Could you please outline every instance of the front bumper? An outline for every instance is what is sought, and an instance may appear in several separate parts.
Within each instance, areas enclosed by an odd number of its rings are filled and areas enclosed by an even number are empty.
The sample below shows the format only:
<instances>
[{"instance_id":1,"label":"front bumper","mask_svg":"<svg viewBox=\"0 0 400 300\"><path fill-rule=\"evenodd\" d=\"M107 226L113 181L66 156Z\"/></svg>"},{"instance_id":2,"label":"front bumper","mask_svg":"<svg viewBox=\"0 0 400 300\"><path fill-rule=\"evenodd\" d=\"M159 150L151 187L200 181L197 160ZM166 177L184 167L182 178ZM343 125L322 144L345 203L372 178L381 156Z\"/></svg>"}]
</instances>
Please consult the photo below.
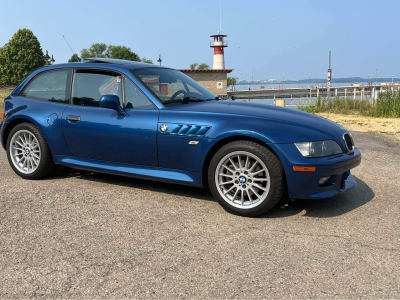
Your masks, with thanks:
<instances>
[{"instance_id":1,"label":"front bumper","mask_svg":"<svg viewBox=\"0 0 400 300\"><path fill-rule=\"evenodd\" d=\"M356 186L355 180L350 173L351 169L357 167L361 162L361 152L357 149L351 154L341 154L327 157L315 158L304 158L297 149L294 144L275 144L270 146L275 150L281 161L285 170L288 188L289 198L318 199L331 197L351 189ZM315 172L301 172L293 170L293 166L308 167L315 167ZM321 186L319 183L319 179L330 176L329 180Z\"/></svg>"}]
</instances>

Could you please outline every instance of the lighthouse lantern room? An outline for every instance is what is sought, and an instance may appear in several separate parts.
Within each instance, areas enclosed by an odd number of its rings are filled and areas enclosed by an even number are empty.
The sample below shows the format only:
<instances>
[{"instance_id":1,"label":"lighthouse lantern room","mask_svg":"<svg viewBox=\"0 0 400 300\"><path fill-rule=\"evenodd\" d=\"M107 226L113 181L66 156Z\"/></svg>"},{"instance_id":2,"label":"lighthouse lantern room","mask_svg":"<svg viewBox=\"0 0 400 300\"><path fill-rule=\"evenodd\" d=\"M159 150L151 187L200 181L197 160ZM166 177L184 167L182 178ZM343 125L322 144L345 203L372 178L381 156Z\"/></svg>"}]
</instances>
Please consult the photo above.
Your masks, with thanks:
<instances>
[{"instance_id":1,"label":"lighthouse lantern room","mask_svg":"<svg viewBox=\"0 0 400 300\"><path fill-rule=\"evenodd\" d=\"M210 47L214 48L214 50L213 69L225 69L224 52L224 47L228 47L228 43L224 41L224 37L227 37L227 35L223 35L218 31L219 32L215 35L210 36L215 39L212 45L210 41Z\"/></svg>"}]
</instances>

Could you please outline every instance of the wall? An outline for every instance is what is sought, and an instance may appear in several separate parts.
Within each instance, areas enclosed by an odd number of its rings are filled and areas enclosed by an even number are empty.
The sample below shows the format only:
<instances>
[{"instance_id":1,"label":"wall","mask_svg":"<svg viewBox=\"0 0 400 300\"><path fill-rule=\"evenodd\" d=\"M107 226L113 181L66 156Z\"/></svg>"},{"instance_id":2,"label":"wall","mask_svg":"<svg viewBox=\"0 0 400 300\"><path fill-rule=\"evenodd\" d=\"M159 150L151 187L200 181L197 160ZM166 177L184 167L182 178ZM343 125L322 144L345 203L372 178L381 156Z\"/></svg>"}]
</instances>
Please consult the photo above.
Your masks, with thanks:
<instances>
[{"instance_id":1,"label":"wall","mask_svg":"<svg viewBox=\"0 0 400 300\"><path fill-rule=\"evenodd\" d=\"M186 75L190 77L209 90L213 93L220 96L225 95L227 95L227 73L217 72L182 72ZM217 82L222 82L222 88L217 88Z\"/></svg>"}]
</instances>

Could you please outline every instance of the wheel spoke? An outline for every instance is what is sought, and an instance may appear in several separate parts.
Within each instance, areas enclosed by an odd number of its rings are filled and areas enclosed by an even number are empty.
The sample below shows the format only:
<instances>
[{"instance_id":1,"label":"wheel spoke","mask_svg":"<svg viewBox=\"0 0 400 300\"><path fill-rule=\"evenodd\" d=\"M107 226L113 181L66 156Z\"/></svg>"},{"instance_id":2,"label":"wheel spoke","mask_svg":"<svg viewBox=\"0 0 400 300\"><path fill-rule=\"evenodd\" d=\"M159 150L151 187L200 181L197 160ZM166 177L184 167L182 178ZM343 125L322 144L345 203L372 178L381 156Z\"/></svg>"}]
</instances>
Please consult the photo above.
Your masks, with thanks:
<instances>
[{"instance_id":1,"label":"wheel spoke","mask_svg":"<svg viewBox=\"0 0 400 300\"><path fill-rule=\"evenodd\" d=\"M250 188L254 194L254 196L255 194L258 200L260 197L260 195L256 192L252 186L250 186Z\"/></svg>"},{"instance_id":2,"label":"wheel spoke","mask_svg":"<svg viewBox=\"0 0 400 300\"><path fill-rule=\"evenodd\" d=\"M241 190L241 205L245 204L244 203L244 190Z\"/></svg>"},{"instance_id":3,"label":"wheel spoke","mask_svg":"<svg viewBox=\"0 0 400 300\"><path fill-rule=\"evenodd\" d=\"M239 191L239 188L237 188L235 193L232 199L232 201L234 201Z\"/></svg>"},{"instance_id":4,"label":"wheel spoke","mask_svg":"<svg viewBox=\"0 0 400 300\"><path fill-rule=\"evenodd\" d=\"M242 169L241 160L240 155L236 156L238 157L238 161L239 169Z\"/></svg>"},{"instance_id":5,"label":"wheel spoke","mask_svg":"<svg viewBox=\"0 0 400 300\"><path fill-rule=\"evenodd\" d=\"M222 185L230 184L234 182L235 181L227 181L229 182L225 182L219 183L220 187Z\"/></svg>"},{"instance_id":6,"label":"wheel spoke","mask_svg":"<svg viewBox=\"0 0 400 300\"><path fill-rule=\"evenodd\" d=\"M232 175L228 175L223 173L220 173L219 176L230 177L228 178L233 178L233 176Z\"/></svg>"},{"instance_id":7,"label":"wheel spoke","mask_svg":"<svg viewBox=\"0 0 400 300\"><path fill-rule=\"evenodd\" d=\"M234 187L235 189L235 185L231 185L233 186L231 187L226 191L223 193L225 194L229 193Z\"/></svg>"},{"instance_id":8,"label":"wheel spoke","mask_svg":"<svg viewBox=\"0 0 400 300\"><path fill-rule=\"evenodd\" d=\"M247 193L251 206L253 203L253 199L252 199L250 194L248 190L246 190L246 194Z\"/></svg>"},{"instance_id":9,"label":"wheel spoke","mask_svg":"<svg viewBox=\"0 0 400 300\"><path fill-rule=\"evenodd\" d=\"M229 158L229 160L235 169L236 170L238 170L237 166L235 165L231 158Z\"/></svg>"},{"instance_id":10,"label":"wheel spoke","mask_svg":"<svg viewBox=\"0 0 400 300\"><path fill-rule=\"evenodd\" d=\"M249 156L246 156L245 169L248 169Z\"/></svg>"},{"instance_id":11,"label":"wheel spoke","mask_svg":"<svg viewBox=\"0 0 400 300\"><path fill-rule=\"evenodd\" d=\"M18 141L16 139L15 143L16 143L21 147L23 148L24 147L23 144L22 144Z\"/></svg>"},{"instance_id":12,"label":"wheel spoke","mask_svg":"<svg viewBox=\"0 0 400 300\"><path fill-rule=\"evenodd\" d=\"M253 165L253 166L247 171L251 173L255 167L258 163L258 161L255 161Z\"/></svg>"},{"instance_id":13,"label":"wheel spoke","mask_svg":"<svg viewBox=\"0 0 400 300\"><path fill-rule=\"evenodd\" d=\"M264 178L253 178L253 181L268 181L268 179Z\"/></svg>"},{"instance_id":14,"label":"wheel spoke","mask_svg":"<svg viewBox=\"0 0 400 300\"><path fill-rule=\"evenodd\" d=\"M266 170L262 169L253 173L251 174L254 176Z\"/></svg>"},{"instance_id":15,"label":"wheel spoke","mask_svg":"<svg viewBox=\"0 0 400 300\"><path fill-rule=\"evenodd\" d=\"M254 183L253 186L254 186L259 189L265 191L267 190L263 187L261 186L258 186L260 185Z\"/></svg>"},{"instance_id":16,"label":"wheel spoke","mask_svg":"<svg viewBox=\"0 0 400 300\"><path fill-rule=\"evenodd\" d=\"M223 167L233 174L235 173L235 171L231 169L227 166L226 165L222 165L222 167Z\"/></svg>"},{"instance_id":17,"label":"wheel spoke","mask_svg":"<svg viewBox=\"0 0 400 300\"><path fill-rule=\"evenodd\" d=\"M35 165L36 167L38 165L38 161L40 160L34 159L36 158L32 156L32 158L31 156L32 161Z\"/></svg>"}]
</instances>

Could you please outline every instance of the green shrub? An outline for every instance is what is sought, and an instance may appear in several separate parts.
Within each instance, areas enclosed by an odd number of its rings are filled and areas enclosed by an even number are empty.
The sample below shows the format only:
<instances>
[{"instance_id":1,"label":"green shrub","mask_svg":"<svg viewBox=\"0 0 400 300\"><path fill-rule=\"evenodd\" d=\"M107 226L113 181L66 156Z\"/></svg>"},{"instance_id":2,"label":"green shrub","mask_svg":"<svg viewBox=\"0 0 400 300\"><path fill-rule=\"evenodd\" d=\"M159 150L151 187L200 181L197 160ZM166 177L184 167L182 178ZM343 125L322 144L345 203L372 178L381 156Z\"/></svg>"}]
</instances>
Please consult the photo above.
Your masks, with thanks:
<instances>
[{"instance_id":1,"label":"green shrub","mask_svg":"<svg viewBox=\"0 0 400 300\"><path fill-rule=\"evenodd\" d=\"M373 105L370 99L366 100L357 100L351 98L337 97L327 99L319 97L317 99L316 104L307 106L298 106L299 110L311 113L329 113L352 114L357 114L365 116L377 117L398 118L400 117L400 93L395 93L388 92L384 93L380 93L378 98Z\"/></svg>"}]
</instances>

